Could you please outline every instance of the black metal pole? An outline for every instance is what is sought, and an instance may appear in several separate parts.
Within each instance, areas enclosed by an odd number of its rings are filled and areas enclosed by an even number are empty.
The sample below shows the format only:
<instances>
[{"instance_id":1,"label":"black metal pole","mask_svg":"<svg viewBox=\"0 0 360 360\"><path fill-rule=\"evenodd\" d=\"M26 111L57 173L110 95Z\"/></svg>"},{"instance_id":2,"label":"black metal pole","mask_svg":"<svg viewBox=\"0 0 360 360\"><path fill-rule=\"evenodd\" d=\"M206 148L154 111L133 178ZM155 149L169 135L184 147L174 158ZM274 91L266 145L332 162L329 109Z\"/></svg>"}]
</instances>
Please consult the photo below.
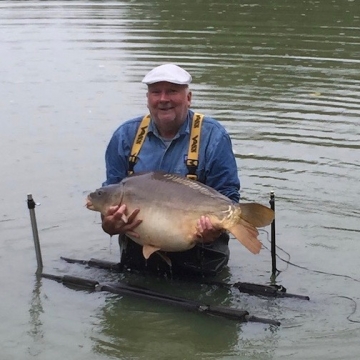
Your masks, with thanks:
<instances>
[{"instance_id":1,"label":"black metal pole","mask_svg":"<svg viewBox=\"0 0 360 360\"><path fill-rule=\"evenodd\" d=\"M243 322L256 322L278 326L280 326L280 321L253 316L244 310L228 308L228 307L203 304L193 300L173 296L152 291L148 289L126 284L120 282L114 283L104 283L102 284L96 281L72 276L60 276L42 273L42 277L62 283L67 287L85 289L95 291L104 291L120 295L126 295L151 301L158 303L162 303L175 306L192 311L212 315L221 316L226 318Z\"/></svg>"},{"instance_id":2,"label":"black metal pole","mask_svg":"<svg viewBox=\"0 0 360 360\"><path fill-rule=\"evenodd\" d=\"M276 266L276 242L275 221L275 216L274 219L272 223L271 224L271 248L272 268L271 279L271 283L275 283L277 269ZM269 201L271 209L275 212L275 196L274 191L271 191L270 196L270 201Z\"/></svg>"},{"instance_id":3,"label":"black metal pole","mask_svg":"<svg viewBox=\"0 0 360 360\"><path fill-rule=\"evenodd\" d=\"M283 286L273 285L266 285L243 282L238 282L231 284L219 281L211 281L203 279L193 278L189 279L189 278L185 281L196 281L197 284L204 284L217 287L229 289L234 288L238 289L242 293L246 293L250 295L255 295L269 297L296 298L304 300L310 300L309 296L303 295L291 294L286 292L286 290ZM91 267L99 268L111 271L121 272L125 271L119 263L111 262L93 258L89 260L75 259L65 257L61 257L61 259L69 263L72 263L84 265ZM134 272L134 269L127 269L126 271Z\"/></svg>"},{"instance_id":4,"label":"black metal pole","mask_svg":"<svg viewBox=\"0 0 360 360\"><path fill-rule=\"evenodd\" d=\"M27 200L28 208L30 213L30 217L33 235L35 250L37 262L37 269L36 274L40 274L42 273L43 265L41 251L39 238L37 225L35 212L35 208L36 204L32 198L32 194L28 194L27 196Z\"/></svg>"}]
</instances>

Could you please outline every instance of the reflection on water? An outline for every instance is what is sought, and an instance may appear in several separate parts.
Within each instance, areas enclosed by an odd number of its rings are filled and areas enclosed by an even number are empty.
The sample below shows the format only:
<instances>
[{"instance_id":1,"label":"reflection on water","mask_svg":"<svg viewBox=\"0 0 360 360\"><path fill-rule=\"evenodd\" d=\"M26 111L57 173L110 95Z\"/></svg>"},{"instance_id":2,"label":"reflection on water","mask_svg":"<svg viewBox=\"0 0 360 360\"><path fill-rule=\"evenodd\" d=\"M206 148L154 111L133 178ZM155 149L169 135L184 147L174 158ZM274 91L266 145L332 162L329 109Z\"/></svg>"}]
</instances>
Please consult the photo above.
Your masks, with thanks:
<instances>
[{"instance_id":1,"label":"reflection on water","mask_svg":"<svg viewBox=\"0 0 360 360\"><path fill-rule=\"evenodd\" d=\"M98 218L83 210L84 195L104 181L103 153L112 131L125 119L146 113L145 90L140 80L152 66L169 61L182 65L193 74L193 108L218 118L231 133L242 184L242 199L267 203L270 190L276 193L277 235L280 256L307 268L359 278L357 263L360 206L358 201L360 172L359 140L360 90L359 3L351 0L275 1L147 1L126 0L122 1L1 1L0 6L0 84L2 176L0 180L2 208L0 214L2 274L8 279L0 293L2 322L0 327L4 356L10 358L29 353L45 360L56 354L73 358L164 358L254 358L258 359L283 358L357 358L357 332L346 319L352 305L338 294L358 299L358 283L348 279L313 272L277 263L282 272L278 280L291 292L311 295L311 302L271 301L231 293L222 295L234 306L280 319L284 325L277 331L253 324L237 325L231 322L99 294L74 292L47 281L32 288L35 263L25 199L29 191L44 205L37 210L45 263L52 271L72 274L76 270L59 262L59 256L117 258L117 253L101 231ZM258 257L249 257L237 243L232 242L229 279L265 283L269 280L270 256L264 249ZM178 287L183 295L219 300L211 290ZM77 269L85 277L109 276L93 272L89 274Z\"/></svg>"},{"instance_id":2,"label":"reflection on water","mask_svg":"<svg viewBox=\"0 0 360 360\"><path fill-rule=\"evenodd\" d=\"M31 335L32 336L33 336L35 340L40 338L44 336L43 332L41 328L41 314L43 313L43 309L40 296L41 292L41 286L42 286L40 277L39 279L38 277L35 282L35 286L33 292L33 296L31 300L31 308L29 309L30 317L31 328L29 331Z\"/></svg>"},{"instance_id":3,"label":"reflection on water","mask_svg":"<svg viewBox=\"0 0 360 360\"><path fill-rule=\"evenodd\" d=\"M41 317L44 311L41 299L41 293L42 283L40 277L36 277L34 284L34 289L32 295L29 311L29 327L28 334L33 340L33 345L29 351L32 356L36 356L40 354L42 350L41 347L42 347L41 342L45 335L42 325Z\"/></svg>"},{"instance_id":4,"label":"reflection on water","mask_svg":"<svg viewBox=\"0 0 360 360\"><path fill-rule=\"evenodd\" d=\"M177 358L189 358L198 353L209 354L210 359L232 354L238 343L238 338L241 327L234 322L206 316L199 314L184 313L180 310L169 307L158 305L149 306L149 304L138 301L124 298L119 301L114 299L108 303L104 309L103 328L102 336L97 341L96 351L117 357L125 356L140 358L154 358L165 359L173 352ZM211 342L210 339L217 339ZM175 354L182 354L179 357Z\"/></svg>"},{"instance_id":5,"label":"reflection on water","mask_svg":"<svg viewBox=\"0 0 360 360\"><path fill-rule=\"evenodd\" d=\"M193 358L195 354L202 354L201 357L216 359L250 354L260 356L264 359L271 359L277 343L277 327L271 327L259 324L240 324L234 321L199 313L192 313L164 305L150 304L144 301L124 297L120 300L115 297L110 297L102 310L101 333L95 341L95 352L115 357L126 357L167 359L170 353L176 359L182 359ZM199 295L199 287L194 284L183 284L175 282L170 282L174 289L172 295L181 296L186 292L187 298L200 298L204 304L223 305L229 306L230 294L223 290L217 291L210 287L202 286L206 292ZM247 341L248 334L244 327L262 332L268 330L265 334L253 334L252 341L261 341L262 345L261 349L251 346L243 348L239 343L243 344ZM153 288L160 285L153 279L147 279L147 285ZM163 291L167 294L169 287L169 282L166 287L162 283ZM162 282L168 282L164 278Z\"/></svg>"}]
</instances>

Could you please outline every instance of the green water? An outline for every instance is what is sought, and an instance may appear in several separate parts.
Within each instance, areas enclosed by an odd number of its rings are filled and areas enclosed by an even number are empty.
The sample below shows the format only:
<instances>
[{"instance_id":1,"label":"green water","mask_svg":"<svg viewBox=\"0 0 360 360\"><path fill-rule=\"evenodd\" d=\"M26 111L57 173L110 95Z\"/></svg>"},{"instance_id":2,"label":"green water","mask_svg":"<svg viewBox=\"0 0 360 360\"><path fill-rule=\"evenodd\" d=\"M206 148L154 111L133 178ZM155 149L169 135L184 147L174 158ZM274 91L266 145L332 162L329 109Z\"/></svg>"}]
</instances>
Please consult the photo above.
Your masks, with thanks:
<instances>
[{"instance_id":1,"label":"green water","mask_svg":"<svg viewBox=\"0 0 360 360\"><path fill-rule=\"evenodd\" d=\"M305 1L128 1L0 1L0 116L2 167L0 202L0 267L1 271L0 316L1 359L313 359L358 359L359 316L354 306L359 300L359 272L360 158L359 154L360 82L360 7L357 1L333 0ZM118 245L102 233L99 216L84 209L85 196L104 180L104 151L111 134L119 124L129 118L146 113L146 88L140 82L144 74L154 66L164 62L176 62L193 74L193 109L213 116L224 124L232 138L242 185L242 199L268 203L270 190L276 193L276 225L280 274L277 280L292 293L311 295L311 302L288 299L263 299L202 285L116 274L64 263L59 256L89 259L93 257L118 262ZM281 320L281 328L251 323L244 324L114 295L71 290L53 281L35 279L36 263L26 197L29 192L40 205L36 210L46 272L59 275L75 275L105 281L120 279L177 295L247 310L254 315ZM242 281L269 283L271 267L268 234L261 232L264 248L258 256L253 256L234 240L231 244L231 260L222 277L229 282ZM299 266L287 265L281 258Z\"/></svg>"}]
</instances>

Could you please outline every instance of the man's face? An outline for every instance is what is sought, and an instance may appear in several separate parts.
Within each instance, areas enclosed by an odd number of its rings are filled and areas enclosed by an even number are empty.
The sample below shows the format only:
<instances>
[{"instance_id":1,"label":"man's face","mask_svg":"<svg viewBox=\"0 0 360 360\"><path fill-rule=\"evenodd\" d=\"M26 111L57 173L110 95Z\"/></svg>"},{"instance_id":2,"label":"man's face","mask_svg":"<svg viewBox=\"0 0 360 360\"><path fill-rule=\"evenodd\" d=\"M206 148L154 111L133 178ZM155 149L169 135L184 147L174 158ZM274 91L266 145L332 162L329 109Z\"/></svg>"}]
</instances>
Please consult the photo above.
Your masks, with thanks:
<instances>
[{"instance_id":1,"label":"man's face","mask_svg":"<svg viewBox=\"0 0 360 360\"><path fill-rule=\"evenodd\" d=\"M188 109L191 103L191 93L189 90L187 85L180 85L167 82L160 82L148 85L147 100L149 110L155 122L159 126L174 123L180 126L186 119Z\"/></svg>"}]
</instances>

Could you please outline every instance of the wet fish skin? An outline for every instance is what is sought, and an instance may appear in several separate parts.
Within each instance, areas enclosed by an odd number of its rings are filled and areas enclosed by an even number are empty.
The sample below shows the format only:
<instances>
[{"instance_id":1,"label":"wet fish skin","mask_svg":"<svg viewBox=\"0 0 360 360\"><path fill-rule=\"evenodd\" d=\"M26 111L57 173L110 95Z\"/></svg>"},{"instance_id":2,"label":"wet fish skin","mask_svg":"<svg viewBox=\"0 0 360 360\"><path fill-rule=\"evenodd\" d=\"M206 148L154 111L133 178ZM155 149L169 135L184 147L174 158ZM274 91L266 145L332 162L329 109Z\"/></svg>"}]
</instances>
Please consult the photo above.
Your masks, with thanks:
<instances>
[{"instance_id":1,"label":"wet fish skin","mask_svg":"<svg viewBox=\"0 0 360 360\"><path fill-rule=\"evenodd\" d=\"M131 175L118 184L103 187L89 194L87 198L87 209L98 211L105 215L109 207L121 204L126 204L129 214L138 207L140 211L139 216L143 222L135 229L140 238L131 238L136 242L143 246L143 254L146 259L154 252L160 250L168 252L184 251L194 247L196 243L201 241L196 234L196 227L198 219L203 215L208 217L215 228L221 230L227 230L231 233L246 247L255 254L261 250L261 243L257 238L258 234L257 227L267 226L273 221L274 213L270 208L257 203L237 204L215 190L205 185L178 175L158 172L149 172Z\"/></svg>"}]
</instances>

